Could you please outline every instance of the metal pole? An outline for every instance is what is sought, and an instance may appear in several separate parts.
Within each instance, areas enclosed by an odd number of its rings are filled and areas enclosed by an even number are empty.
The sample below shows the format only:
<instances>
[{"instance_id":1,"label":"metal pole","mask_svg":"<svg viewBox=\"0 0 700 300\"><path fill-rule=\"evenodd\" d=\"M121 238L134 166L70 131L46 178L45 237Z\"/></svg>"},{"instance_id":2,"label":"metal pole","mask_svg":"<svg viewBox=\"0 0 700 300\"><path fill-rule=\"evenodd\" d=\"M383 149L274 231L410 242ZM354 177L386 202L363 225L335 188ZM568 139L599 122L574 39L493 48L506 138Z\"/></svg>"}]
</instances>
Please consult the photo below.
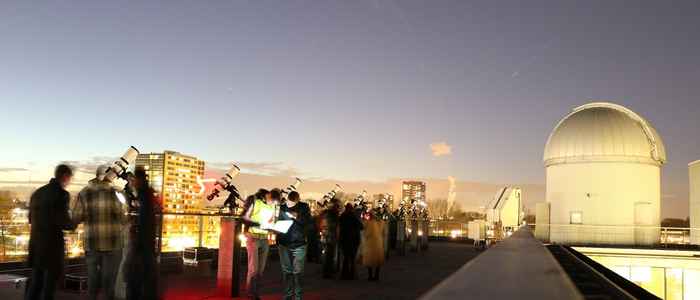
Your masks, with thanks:
<instances>
[{"instance_id":1,"label":"metal pole","mask_svg":"<svg viewBox=\"0 0 700 300\"><path fill-rule=\"evenodd\" d=\"M236 218L234 226L233 249L233 255L231 283L231 297L240 297L240 276L241 256L241 250L242 252L241 243L239 237L242 232L242 225L239 218Z\"/></svg>"},{"instance_id":2,"label":"metal pole","mask_svg":"<svg viewBox=\"0 0 700 300\"><path fill-rule=\"evenodd\" d=\"M199 215L201 216L198 216L198 225L199 229L198 240L198 246L199 248L203 247L203 216Z\"/></svg>"}]
</instances>

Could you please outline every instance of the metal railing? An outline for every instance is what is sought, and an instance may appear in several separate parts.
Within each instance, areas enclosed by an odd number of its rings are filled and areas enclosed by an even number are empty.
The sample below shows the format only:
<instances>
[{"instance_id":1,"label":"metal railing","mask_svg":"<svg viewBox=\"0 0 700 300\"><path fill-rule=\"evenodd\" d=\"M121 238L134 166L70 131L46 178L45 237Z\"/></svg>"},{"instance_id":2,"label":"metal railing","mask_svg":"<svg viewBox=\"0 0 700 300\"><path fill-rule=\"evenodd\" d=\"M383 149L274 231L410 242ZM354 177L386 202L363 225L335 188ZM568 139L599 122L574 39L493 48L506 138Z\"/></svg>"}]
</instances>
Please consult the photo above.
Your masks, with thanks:
<instances>
[{"instance_id":1,"label":"metal railing","mask_svg":"<svg viewBox=\"0 0 700 300\"><path fill-rule=\"evenodd\" d=\"M219 214L191 213L164 213L159 227L160 251L165 252L175 252L182 251L188 247L202 247L219 248L220 218L225 215ZM9 262L18 262L26 260L31 224L16 222L14 223L0 223L0 263ZM65 231L66 251L66 257L78 257L83 255L83 228L81 224L75 231ZM124 236L125 240L127 231L125 225Z\"/></svg>"},{"instance_id":2,"label":"metal railing","mask_svg":"<svg viewBox=\"0 0 700 300\"><path fill-rule=\"evenodd\" d=\"M536 224L534 227L535 235L541 242L571 245L608 245L649 247L662 246L666 247L677 246L687 246L691 245L691 236L700 236L700 228L690 228L647 226L603 225L563 224Z\"/></svg>"}]
</instances>

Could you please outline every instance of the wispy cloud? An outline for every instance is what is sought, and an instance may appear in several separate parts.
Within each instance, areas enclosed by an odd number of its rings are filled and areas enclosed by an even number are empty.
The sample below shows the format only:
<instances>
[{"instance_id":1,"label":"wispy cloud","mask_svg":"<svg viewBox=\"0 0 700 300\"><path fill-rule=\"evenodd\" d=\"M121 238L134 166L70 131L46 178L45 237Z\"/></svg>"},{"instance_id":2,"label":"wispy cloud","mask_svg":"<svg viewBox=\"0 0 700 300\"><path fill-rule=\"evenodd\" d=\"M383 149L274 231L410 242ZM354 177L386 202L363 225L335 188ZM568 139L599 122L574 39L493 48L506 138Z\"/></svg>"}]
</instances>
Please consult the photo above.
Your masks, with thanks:
<instances>
[{"instance_id":1,"label":"wispy cloud","mask_svg":"<svg viewBox=\"0 0 700 300\"><path fill-rule=\"evenodd\" d=\"M432 152L433 156L438 157L442 156L449 155L452 153L451 148L451 146L445 142L436 142L438 143L433 143L429 145Z\"/></svg>"},{"instance_id":2,"label":"wispy cloud","mask_svg":"<svg viewBox=\"0 0 700 300\"><path fill-rule=\"evenodd\" d=\"M29 170L25 168L9 167L0 167L0 172L18 172L29 171Z\"/></svg>"},{"instance_id":3,"label":"wispy cloud","mask_svg":"<svg viewBox=\"0 0 700 300\"><path fill-rule=\"evenodd\" d=\"M77 161L63 161L61 162L69 165L73 167L76 172L91 174L94 174L97 168L101 165L113 163L117 158L113 157L97 156L90 159Z\"/></svg>"},{"instance_id":4,"label":"wispy cloud","mask_svg":"<svg viewBox=\"0 0 700 300\"><path fill-rule=\"evenodd\" d=\"M236 165L241 168L242 172L254 173L274 176L293 177L299 177L302 173L300 170L294 167L288 166L281 162L235 162ZM208 167L224 171L229 169L233 163L207 162Z\"/></svg>"}]
</instances>

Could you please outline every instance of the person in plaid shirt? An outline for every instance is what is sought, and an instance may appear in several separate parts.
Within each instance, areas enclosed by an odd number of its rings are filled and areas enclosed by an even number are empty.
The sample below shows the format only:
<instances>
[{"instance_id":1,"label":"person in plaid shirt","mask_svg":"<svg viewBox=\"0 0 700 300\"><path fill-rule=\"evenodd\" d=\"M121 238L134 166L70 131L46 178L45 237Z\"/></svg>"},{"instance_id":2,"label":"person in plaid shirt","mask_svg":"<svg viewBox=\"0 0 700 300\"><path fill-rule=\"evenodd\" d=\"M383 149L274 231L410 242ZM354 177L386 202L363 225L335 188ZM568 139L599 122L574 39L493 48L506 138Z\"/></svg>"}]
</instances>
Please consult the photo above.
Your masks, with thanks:
<instances>
[{"instance_id":1,"label":"person in plaid shirt","mask_svg":"<svg viewBox=\"0 0 700 300\"><path fill-rule=\"evenodd\" d=\"M105 178L107 166L100 166L97 170L96 178L90 181L88 185L79 193L72 217L76 224L84 223L84 232L83 239L88 271L88 291L89 299L97 299L98 287L102 287L107 299L114 299L114 287L122 256L123 240L123 235L126 219L125 213L126 209L124 204L120 202L118 195L119 191Z\"/></svg>"}]
</instances>

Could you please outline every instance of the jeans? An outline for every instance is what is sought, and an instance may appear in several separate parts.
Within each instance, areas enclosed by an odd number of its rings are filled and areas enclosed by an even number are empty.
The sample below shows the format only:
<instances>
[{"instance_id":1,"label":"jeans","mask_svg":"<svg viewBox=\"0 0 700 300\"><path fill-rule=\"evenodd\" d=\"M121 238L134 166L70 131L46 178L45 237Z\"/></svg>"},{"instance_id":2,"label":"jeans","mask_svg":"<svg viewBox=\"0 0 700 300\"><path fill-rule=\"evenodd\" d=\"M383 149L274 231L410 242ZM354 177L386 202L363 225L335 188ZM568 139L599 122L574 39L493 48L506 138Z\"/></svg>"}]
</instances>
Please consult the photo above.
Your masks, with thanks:
<instances>
[{"instance_id":1,"label":"jeans","mask_svg":"<svg viewBox=\"0 0 700 300\"><path fill-rule=\"evenodd\" d=\"M255 238L251 235L248 235L246 241L246 247L248 259L247 276L247 292L249 297L259 297L259 283L262 275L265 269L269 248L268 240Z\"/></svg>"},{"instance_id":2,"label":"jeans","mask_svg":"<svg viewBox=\"0 0 700 300\"><path fill-rule=\"evenodd\" d=\"M59 272L42 268L34 267L32 270L32 274L27 286L25 296L25 300L53 300L56 287L56 282L59 276Z\"/></svg>"},{"instance_id":3,"label":"jeans","mask_svg":"<svg viewBox=\"0 0 700 300\"><path fill-rule=\"evenodd\" d=\"M114 291L114 287L116 282L116 278L122 258L122 249L110 251L88 251L86 254L86 260L88 275L88 295L90 300L96 300L98 296L98 292L100 287L102 288L106 299L112 300L115 298Z\"/></svg>"},{"instance_id":4,"label":"jeans","mask_svg":"<svg viewBox=\"0 0 700 300\"><path fill-rule=\"evenodd\" d=\"M293 248L289 248L282 245L278 245L281 268L283 275L285 287L285 294L284 299L302 299L302 279L304 271L304 266L306 258L306 254L307 246L305 245Z\"/></svg>"}]
</instances>

